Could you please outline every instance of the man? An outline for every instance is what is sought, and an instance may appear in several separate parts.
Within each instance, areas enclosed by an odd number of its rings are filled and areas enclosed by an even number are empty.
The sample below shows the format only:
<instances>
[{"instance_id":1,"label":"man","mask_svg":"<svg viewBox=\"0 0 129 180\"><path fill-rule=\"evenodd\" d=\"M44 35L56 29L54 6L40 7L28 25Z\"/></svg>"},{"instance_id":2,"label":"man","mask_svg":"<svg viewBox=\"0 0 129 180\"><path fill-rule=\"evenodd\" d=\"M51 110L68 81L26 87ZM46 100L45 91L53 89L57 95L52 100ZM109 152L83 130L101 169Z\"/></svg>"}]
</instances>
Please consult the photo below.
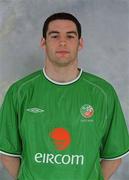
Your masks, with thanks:
<instances>
[{"instance_id":1,"label":"man","mask_svg":"<svg viewBox=\"0 0 129 180\"><path fill-rule=\"evenodd\" d=\"M22 79L15 83L9 88L2 106L0 114L0 141L1 159L3 163L13 177L19 180L70 180L108 180L117 169L121 162L121 157L125 155L129 150L129 137L123 114L121 108L118 98L112 86L104 80L91 74L83 72L78 66L78 51L83 48L83 40L81 36L81 25L73 15L65 13L56 13L47 18L44 24L43 31L43 37L41 40L41 46L46 54L44 68Z\"/></svg>"}]
</instances>

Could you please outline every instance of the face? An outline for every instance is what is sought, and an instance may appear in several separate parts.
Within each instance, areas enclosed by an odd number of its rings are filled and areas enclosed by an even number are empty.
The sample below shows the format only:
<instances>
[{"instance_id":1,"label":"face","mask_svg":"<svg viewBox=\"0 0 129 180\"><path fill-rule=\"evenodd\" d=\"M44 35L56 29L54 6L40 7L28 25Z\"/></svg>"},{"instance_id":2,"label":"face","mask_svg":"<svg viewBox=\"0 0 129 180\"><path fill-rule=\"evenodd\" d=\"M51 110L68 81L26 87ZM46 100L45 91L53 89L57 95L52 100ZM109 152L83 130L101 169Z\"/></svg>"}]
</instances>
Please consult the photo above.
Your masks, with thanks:
<instances>
[{"instance_id":1,"label":"face","mask_svg":"<svg viewBox=\"0 0 129 180\"><path fill-rule=\"evenodd\" d=\"M77 60L78 50L82 48L83 44L83 42L82 38L78 39L78 34L76 26L73 21L67 20L55 20L51 22L50 21L48 28L47 34L46 35L46 39L43 38L41 41L41 46L44 50L46 54L46 61L48 61L58 66L67 66L70 64L76 63Z\"/></svg>"}]
</instances>

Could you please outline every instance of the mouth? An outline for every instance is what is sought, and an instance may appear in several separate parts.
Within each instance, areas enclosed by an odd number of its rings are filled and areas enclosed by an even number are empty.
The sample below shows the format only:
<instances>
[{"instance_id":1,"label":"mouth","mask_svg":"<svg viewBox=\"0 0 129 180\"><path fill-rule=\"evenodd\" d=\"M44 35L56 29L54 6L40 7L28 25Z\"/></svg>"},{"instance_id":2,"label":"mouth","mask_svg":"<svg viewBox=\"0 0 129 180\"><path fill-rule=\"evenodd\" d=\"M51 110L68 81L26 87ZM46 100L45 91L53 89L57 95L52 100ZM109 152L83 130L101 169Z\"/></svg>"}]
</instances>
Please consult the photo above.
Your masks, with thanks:
<instances>
[{"instance_id":1,"label":"mouth","mask_svg":"<svg viewBox=\"0 0 129 180\"><path fill-rule=\"evenodd\" d=\"M56 51L57 54L66 55L64 54L69 54L69 51L63 50L59 50L61 51Z\"/></svg>"}]
</instances>

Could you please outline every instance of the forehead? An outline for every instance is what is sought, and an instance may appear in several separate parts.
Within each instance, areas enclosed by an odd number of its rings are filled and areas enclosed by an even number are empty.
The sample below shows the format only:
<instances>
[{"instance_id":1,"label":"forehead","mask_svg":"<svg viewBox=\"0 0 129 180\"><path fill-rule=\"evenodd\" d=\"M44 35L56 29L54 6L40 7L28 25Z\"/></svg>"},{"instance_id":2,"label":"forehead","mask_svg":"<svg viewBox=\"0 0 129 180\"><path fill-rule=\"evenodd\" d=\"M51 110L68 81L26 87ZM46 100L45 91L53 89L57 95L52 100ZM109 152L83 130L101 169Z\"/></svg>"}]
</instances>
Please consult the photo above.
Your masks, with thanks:
<instances>
[{"instance_id":1,"label":"forehead","mask_svg":"<svg viewBox=\"0 0 129 180\"><path fill-rule=\"evenodd\" d=\"M77 33L77 28L75 23L73 21L69 20L54 20L50 22L48 26L48 32L55 30L53 31L58 31L61 32L59 31L63 32L72 31L76 31Z\"/></svg>"}]
</instances>

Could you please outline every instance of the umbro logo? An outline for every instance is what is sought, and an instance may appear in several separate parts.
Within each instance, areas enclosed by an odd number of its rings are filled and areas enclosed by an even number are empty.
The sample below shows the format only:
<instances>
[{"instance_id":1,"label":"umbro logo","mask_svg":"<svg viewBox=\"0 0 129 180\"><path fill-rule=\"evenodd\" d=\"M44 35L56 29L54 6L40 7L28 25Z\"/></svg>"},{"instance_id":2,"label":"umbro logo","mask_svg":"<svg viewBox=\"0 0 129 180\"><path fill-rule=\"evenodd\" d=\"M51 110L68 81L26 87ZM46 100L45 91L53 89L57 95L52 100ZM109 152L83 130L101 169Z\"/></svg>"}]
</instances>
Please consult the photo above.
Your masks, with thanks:
<instances>
[{"instance_id":1,"label":"umbro logo","mask_svg":"<svg viewBox=\"0 0 129 180\"><path fill-rule=\"evenodd\" d=\"M35 108L31 108L27 109L28 112L35 113L41 113L45 111L43 109Z\"/></svg>"}]
</instances>

